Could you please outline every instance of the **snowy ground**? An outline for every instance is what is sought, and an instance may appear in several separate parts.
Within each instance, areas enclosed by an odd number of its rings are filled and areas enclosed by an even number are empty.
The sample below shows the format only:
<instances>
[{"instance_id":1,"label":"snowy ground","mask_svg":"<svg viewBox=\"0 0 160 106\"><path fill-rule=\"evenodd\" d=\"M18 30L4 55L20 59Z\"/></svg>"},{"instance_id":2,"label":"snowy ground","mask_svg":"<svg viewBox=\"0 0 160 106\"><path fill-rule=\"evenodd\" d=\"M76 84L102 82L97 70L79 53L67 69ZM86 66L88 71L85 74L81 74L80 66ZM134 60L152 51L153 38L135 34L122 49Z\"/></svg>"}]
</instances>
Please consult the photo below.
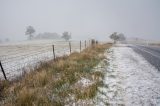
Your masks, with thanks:
<instances>
[{"instance_id":1,"label":"snowy ground","mask_svg":"<svg viewBox=\"0 0 160 106\"><path fill-rule=\"evenodd\" d=\"M54 45L55 49L55 53L56 57L59 57L63 55L68 55L70 52L69 46L69 42L57 40L33 40L31 41L25 41L21 42L13 43L0 44L0 61L1 61L5 72L8 79L12 79L19 75L23 74L24 70L29 70L40 62L43 61L47 61L53 59L53 50L52 45ZM80 41L71 41L72 52L76 51L79 52L80 50ZM82 41L81 44L82 44L81 48L82 50L85 48L84 41ZM4 79L3 75L0 68L0 79ZM86 44L88 47L89 43L90 42L85 42L88 44Z\"/></svg>"},{"instance_id":2,"label":"snowy ground","mask_svg":"<svg viewBox=\"0 0 160 106\"><path fill-rule=\"evenodd\" d=\"M160 72L147 61L133 50L125 45L120 45L120 44L115 46L110 49L109 53L106 52L106 58L109 59L109 66L106 68L105 73L105 77L104 81L105 87L99 88L100 93L98 93L98 98L102 100L98 104L98 106L110 105L113 106L125 105L126 106L160 106Z\"/></svg>"}]
</instances>

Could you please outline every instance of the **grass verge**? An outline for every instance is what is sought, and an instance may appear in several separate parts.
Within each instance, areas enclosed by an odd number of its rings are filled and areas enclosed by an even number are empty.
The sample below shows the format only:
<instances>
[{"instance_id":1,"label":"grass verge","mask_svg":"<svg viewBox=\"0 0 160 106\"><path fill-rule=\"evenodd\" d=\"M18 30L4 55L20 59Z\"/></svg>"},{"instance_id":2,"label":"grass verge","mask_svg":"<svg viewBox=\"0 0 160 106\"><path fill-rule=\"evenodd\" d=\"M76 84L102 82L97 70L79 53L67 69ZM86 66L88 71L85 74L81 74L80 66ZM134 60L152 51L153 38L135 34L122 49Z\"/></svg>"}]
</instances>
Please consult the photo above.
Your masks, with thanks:
<instances>
[{"instance_id":1,"label":"grass verge","mask_svg":"<svg viewBox=\"0 0 160 106\"><path fill-rule=\"evenodd\" d=\"M112 45L110 44L98 44L98 45L91 47L90 47L79 53L76 52L71 54L70 56L64 56L59 58L55 61L51 61L46 63L43 63L39 68L24 75L24 76L25 77L18 81L10 83L11 82L1 81L0 84L0 104L6 106L37 106L41 105L50 106L63 106L63 105L78 101L80 99L92 99L96 94L98 87L103 85L102 81L99 79L103 78L103 73L101 72L94 72L92 69L103 59L103 55L99 55L104 53L106 49L110 47ZM87 86L83 86L83 82L78 84L77 83L80 79L85 78L92 82L91 84Z\"/></svg>"}]
</instances>

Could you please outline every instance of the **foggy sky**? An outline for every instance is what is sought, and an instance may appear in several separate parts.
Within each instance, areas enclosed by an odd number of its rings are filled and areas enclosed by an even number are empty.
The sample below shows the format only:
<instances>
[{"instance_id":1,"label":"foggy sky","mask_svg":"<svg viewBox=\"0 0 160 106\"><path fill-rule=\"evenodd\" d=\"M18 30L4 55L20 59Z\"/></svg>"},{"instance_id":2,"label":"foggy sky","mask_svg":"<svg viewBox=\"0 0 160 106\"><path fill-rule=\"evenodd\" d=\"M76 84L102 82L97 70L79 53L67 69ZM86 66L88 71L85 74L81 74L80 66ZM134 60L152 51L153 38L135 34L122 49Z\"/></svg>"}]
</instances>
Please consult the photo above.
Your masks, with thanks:
<instances>
[{"instance_id":1,"label":"foggy sky","mask_svg":"<svg viewBox=\"0 0 160 106\"><path fill-rule=\"evenodd\" d=\"M160 40L160 0L0 0L0 39L8 38L12 40L23 40L27 39L25 34L26 26L31 25L35 28L36 34L46 32L56 32L61 34L65 31L69 31L72 32L72 39L85 39L89 38L106 39L113 31L125 33L124 34L129 37L137 37L149 39L156 39Z\"/></svg>"}]
</instances>

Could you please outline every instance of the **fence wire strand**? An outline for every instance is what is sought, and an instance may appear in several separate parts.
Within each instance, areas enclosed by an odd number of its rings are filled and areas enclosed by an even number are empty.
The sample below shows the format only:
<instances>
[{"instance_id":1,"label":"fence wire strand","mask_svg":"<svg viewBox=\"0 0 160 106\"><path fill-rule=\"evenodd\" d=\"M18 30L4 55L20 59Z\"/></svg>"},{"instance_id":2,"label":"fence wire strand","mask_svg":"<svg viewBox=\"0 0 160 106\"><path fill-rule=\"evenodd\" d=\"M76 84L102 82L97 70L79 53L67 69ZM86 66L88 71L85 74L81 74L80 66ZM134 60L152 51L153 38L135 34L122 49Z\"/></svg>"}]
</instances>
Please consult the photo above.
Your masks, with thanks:
<instances>
[{"instance_id":1,"label":"fence wire strand","mask_svg":"<svg viewBox=\"0 0 160 106\"><path fill-rule=\"evenodd\" d=\"M23 74L24 72L25 71L35 67L39 65L41 62L51 60L54 58L53 53L53 51L52 44L44 44L41 46L37 44L35 45L31 45L31 44L29 45L14 45L0 46L0 51L2 51L0 54L0 61L1 61L7 77L8 79L12 79L17 77L18 76ZM65 55L69 55L70 53L69 42L57 42L59 43L55 43L55 52L54 50L56 57L59 57ZM71 42L71 47L72 51L70 52L79 52L80 46L79 41L77 42ZM81 50L85 49L85 41L81 41ZM1 68L0 71L0 79L4 79L2 74ZM86 46L89 46L89 42L86 41Z\"/></svg>"}]
</instances>

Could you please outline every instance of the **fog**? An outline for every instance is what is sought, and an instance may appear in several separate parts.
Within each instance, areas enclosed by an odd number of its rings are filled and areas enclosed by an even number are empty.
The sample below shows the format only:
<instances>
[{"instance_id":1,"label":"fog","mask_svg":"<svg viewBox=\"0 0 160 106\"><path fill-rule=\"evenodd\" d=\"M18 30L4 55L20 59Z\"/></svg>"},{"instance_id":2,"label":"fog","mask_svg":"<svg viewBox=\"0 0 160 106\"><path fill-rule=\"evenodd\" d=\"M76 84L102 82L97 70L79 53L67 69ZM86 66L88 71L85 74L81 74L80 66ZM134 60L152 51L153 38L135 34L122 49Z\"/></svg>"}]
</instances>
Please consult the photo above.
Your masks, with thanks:
<instances>
[{"instance_id":1,"label":"fog","mask_svg":"<svg viewBox=\"0 0 160 106\"><path fill-rule=\"evenodd\" d=\"M35 35L41 33L48 32L61 34L65 31L68 31L72 33L72 39L85 39L94 38L100 40L108 39L109 35L114 32L124 33L125 36L130 37L137 37L145 39L160 40L160 0L0 0L0 39L3 40L8 38L12 41L17 41L26 40L27 36L25 35L26 27L30 25L34 27L36 31Z\"/></svg>"}]
</instances>

